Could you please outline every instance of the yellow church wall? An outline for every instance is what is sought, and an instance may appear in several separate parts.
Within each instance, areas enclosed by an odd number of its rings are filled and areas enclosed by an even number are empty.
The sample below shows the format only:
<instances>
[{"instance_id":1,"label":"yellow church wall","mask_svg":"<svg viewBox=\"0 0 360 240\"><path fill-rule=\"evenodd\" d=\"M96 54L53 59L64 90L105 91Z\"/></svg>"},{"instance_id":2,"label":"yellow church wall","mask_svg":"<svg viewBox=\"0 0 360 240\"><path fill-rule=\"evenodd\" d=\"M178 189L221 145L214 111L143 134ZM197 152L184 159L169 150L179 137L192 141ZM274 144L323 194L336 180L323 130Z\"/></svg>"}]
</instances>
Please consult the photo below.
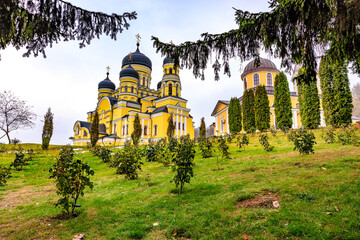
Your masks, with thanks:
<instances>
[{"instance_id":1,"label":"yellow church wall","mask_svg":"<svg viewBox=\"0 0 360 240\"><path fill-rule=\"evenodd\" d=\"M244 76L243 80L243 82L246 77L247 85L247 89L254 88L254 82L253 77L256 73L259 74L259 79L260 85L268 86L267 85L267 73L271 73L272 75L272 86L274 86L274 83L275 77L278 72L272 71L259 71L257 72L253 72L248 74Z\"/></svg>"},{"instance_id":2,"label":"yellow church wall","mask_svg":"<svg viewBox=\"0 0 360 240\"><path fill-rule=\"evenodd\" d=\"M224 110L224 108L223 108L220 113L216 116L216 127L214 131L215 131L215 135L222 135L227 133L228 131L227 122L228 124L228 109ZM224 120L223 125L223 129L221 129L221 121Z\"/></svg>"},{"instance_id":3,"label":"yellow church wall","mask_svg":"<svg viewBox=\"0 0 360 240\"><path fill-rule=\"evenodd\" d=\"M170 99L168 99L161 101L155 103L155 106L156 108L168 105L174 105L174 106L178 104L179 103L181 107L186 108L186 102L184 102L172 99L168 98Z\"/></svg>"}]
</instances>

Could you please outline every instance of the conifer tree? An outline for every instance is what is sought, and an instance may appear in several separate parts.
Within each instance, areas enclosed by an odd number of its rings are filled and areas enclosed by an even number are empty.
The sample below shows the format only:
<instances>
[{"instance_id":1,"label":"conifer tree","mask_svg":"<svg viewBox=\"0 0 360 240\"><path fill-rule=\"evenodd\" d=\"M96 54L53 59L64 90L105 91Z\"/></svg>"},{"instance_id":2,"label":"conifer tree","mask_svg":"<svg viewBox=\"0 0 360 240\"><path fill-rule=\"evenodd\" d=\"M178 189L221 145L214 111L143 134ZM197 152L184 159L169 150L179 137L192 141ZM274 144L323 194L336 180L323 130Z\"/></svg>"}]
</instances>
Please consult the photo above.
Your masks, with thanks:
<instances>
[{"instance_id":1,"label":"conifer tree","mask_svg":"<svg viewBox=\"0 0 360 240\"><path fill-rule=\"evenodd\" d=\"M326 123L335 127L338 127L342 125L347 125L351 123L352 108L353 108L352 102L352 98L349 85L349 81L346 67L345 62L338 62L331 61L330 57L323 57L320 63L320 67L319 71L320 81L322 93L322 104Z\"/></svg>"},{"instance_id":2,"label":"conifer tree","mask_svg":"<svg viewBox=\"0 0 360 240\"><path fill-rule=\"evenodd\" d=\"M249 132L251 131L251 129L255 128L255 120L254 97L254 91L251 89L246 89L243 96L243 102L242 106L243 112L243 119L244 131Z\"/></svg>"},{"instance_id":3,"label":"conifer tree","mask_svg":"<svg viewBox=\"0 0 360 240\"><path fill-rule=\"evenodd\" d=\"M231 98L230 103L228 110L229 124L229 129L231 134L235 134L241 131L242 129L242 115L241 106L238 98L234 97L235 98Z\"/></svg>"},{"instance_id":4,"label":"conifer tree","mask_svg":"<svg viewBox=\"0 0 360 240\"><path fill-rule=\"evenodd\" d=\"M203 116L201 119L201 122L199 132L199 137L201 138L205 138L206 136L206 129L205 120Z\"/></svg>"},{"instance_id":5,"label":"conifer tree","mask_svg":"<svg viewBox=\"0 0 360 240\"><path fill-rule=\"evenodd\" d=\"M291 128L292 124L292 120L291 101L289 88L288 83L286 76L283 72L278 73L275 78L274 89L274 103L276 122L278 128L280 129Z\"/></svg>"},{"instance_id":6,"label":"conifer tree","mask_svg":"<svg viewBox=\"0 0 360 240\"><path fill-rule=\"evenodd\" d=\"M53 113L51 112L51 108L49 107L47 112L44 117L44 123L42 135L42 148L43 150L47 150L49 146L50 140L52 136L53 132Z\"/></svg>"},{"instance_id":7,"label":"conifer tree","mask_svg":"<svg viewBox=\"0 0 360 240\"><path fill-rule=\"evenodd\" d=\"M168 139L172 138L174 135L175 125L173 121L173 114L171 113L168 119L168 123L167 134Z\"/></svg>"},{"instance_id":8,"label":"conifer tree","mask_svg":"<svg viewBox=\"0 0 360 240\"><path fill-rule=\"evenodd\" d=\"M93 147L97 144L99 137L99 118L98 111L96 108L95 112L91 126L90 132L90 136L91 146Z\"/></svg>"},{"instance_id":9,"label":"conifer tree","mask_svg":"<svg viewBox=\"0 0 360 240\"><path fill-rule=\"evenodd\" d=\"M316 84L316 80L312 80L298 79L298 95L299 105L301 120L303 127L307 129L314 129L318 127L320 123L320 103L317 86Z\"/></svg>"},{"instance_id":10,"label":"conifer tree","mask_svg":"<svg viewBox=\"0 0 360 240\"><path fill-rule=\"evenodd\" d=\"M137 114L136 113L133 125L133 129L134 129L131 135L132 140L134 145L137 146L139 142L141 136L142 128L140 122L139 115Z\"/></svg>"},{"instance_id":11,"label":"conifer tree","mask_svg":"<svg viewBox=\"0 0 360 240\"><path fill-rule=\"evenodd\" d=\"M256 87L255 94L255 123L256 127L259 131L263 132L270 128L270 113L269 102L265 86L263 85L259 85Z\"/></svg>"}]
</instances>

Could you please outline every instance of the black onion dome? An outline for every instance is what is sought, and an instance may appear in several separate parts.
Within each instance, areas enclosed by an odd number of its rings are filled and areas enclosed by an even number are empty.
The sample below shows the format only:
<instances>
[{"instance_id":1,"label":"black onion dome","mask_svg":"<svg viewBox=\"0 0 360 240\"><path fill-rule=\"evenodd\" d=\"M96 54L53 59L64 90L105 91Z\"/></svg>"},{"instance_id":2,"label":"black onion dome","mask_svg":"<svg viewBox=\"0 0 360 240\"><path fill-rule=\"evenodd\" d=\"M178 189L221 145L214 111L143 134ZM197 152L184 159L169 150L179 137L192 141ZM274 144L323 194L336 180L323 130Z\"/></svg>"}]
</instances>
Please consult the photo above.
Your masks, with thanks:
<instances>
[{"instance_id":1,"label":"black onion dome","mask_svg":"<svg viewBox=\"0 0 360 240\"><path fill-rule=\"evenodd\" d=\"M108 77L109 74L107 72L107 78L102 81L98 84L98 89L108 89L115 90L115 85Z\"/></svg>"},{"instance_id":2,"label":"black onion dome","mask_svg":"<svg viewBox=\"0 0 360 240\"><path fill-rule=\"evenodd\" d=\"M152 63L150 59L145 55L139 51L139 44L137 44L137 48L135 52L132 53L132 56L131 61L130 63L130 59L129 55L125 56L122 61L122 67L123 67L131 63L131 64L135 64L142 65L149 67L151 70L152 68Z\"/></svg>"},{"instance_id":3,"label":"black onion dome","mask_svg":"<svg viewBox=\"0 0 360 240\"><path fill-rule=\"evenodd\" d=\"M174 63L174 60L170 59L172 58L165 57L163 61L163 65L170 63Z\"/></svg>"},{"instance_id":4,"label":"black onion dome","mask_svg":"<svg viewBox=\"0 0 360 240\"><path fill-rule=\"evenodd\" d=\"M252 72L259 71L267 71L265 70L272 71L279 71L274 63L268 59L260 58L260 65L258 66L255 65L255 60L253 60L249 63L246 66L243 73L242 72L241 78L242 78L246 75Z\"/></svg>"},{"instance_id":5,"label":"black onion dome","mask_svg":"<svg viewBox=\"0 0 360 240\"><path fill-rule=\"evenodd\" d=\"M157 89L160 89L161 87L162 81L159 81L157 84Z\"/></svg>"},{"instance_id":6,"label":"black onion dome","mask_svg":"<svg viewBox=\"0 0 360 240\"><path fill-rule=\"evenodd\" d=\"M125 77L133 77L137 79L139 79L139 75L137 71L130 65L129 66L120 71L120 78Z\"/></svg>"}]
</instances>

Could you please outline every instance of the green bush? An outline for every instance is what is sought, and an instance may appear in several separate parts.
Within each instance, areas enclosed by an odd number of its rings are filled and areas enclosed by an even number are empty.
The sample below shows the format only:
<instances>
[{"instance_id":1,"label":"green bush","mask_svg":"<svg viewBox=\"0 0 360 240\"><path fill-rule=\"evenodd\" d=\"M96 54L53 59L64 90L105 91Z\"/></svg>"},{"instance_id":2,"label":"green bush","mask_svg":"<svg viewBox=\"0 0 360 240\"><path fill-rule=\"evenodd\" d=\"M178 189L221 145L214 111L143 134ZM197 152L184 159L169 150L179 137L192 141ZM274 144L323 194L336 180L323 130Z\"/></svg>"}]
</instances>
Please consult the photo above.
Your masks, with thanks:
<instances>
[{"instance_id":1,"label":"green bush","mask_svg":"<svg viewBox=\"0 0 360 240\"><path fill-rule=\"evenodd\" d=\"M305 130L301 128L295 132L295 135L293 140L294 146L294 150L298 150L300 154L305 154L314 153L313 147L316 143L314 134L312 132L308 132Z\"/></svg>"},{"instance_id":2,"label":"green bush","mask_svg":"<svg viewBox=\"0 0 360 240\"><path fill-rule=\"evenodd\" d=\"M102 147L98 145L93 146L95 147L90 148L90 151L96 156L100 158L101 158L104 163L110 163L111 159L111 153L112 153L110 149L105 147Z\"/></svg>"},{"instance_id":3,"label":"green bush","mask_svg":"<svg viewBox=\"0 0 360 240\"><path fill-rule=\"evenodd\" d=\"M294 141L296 137L296 130L292 129L290 129L287 133L287 140L290 142L294 142Z\"/></svg>"},{"instance_id":4,"label":"green bush","mask_svg":"<svg viewBox=\"0 0 360 240\"><path fill-rule=\"evenodd\" d=\"M228 150L229 148L229 147L226 143L224 138L221 135L220 138L218 140L218 148L220 152L221 152L223 157L228 158L230 158L229 155L230 154Z\"/></svg>"},{"instance_id":5,"label":"green bush","mask_svg":"<svg viewBox=\"0 0 360 240\"><path fill-rule=\"evenodd\" d=\"M247 135L248 134L243 133L245 134L241 134L237 137L236 144L239 148L240 150L243 147L245 151L245 145L248 145L249 143L249 139Z\"/></svg>"},{"instance_id":6,"label":"green bush","mask_svg":"<svg viewBox=\"0 0 360 240\"><path fill-rule=\"evenodd\" d=\"M264 150L268 151L272 151L274 148L274 146L270 145L268 141L268 136L266 134L262 134L259 136L259 140L260 144L264 147Z\"/></svg>"},{"instance_id":7,"label":"green bush","mask_svg":"<svg viewBox=\"0 0 360 240\"><path fill-rule=\"evenodd\" d=\"M140 149L136 146L130 144L130 142L126 142L124 145L123 149L122 149L114 155L114 159L111 166L116 167L116 173L119 174L125 174L125 178L131 180L137 179L138 175L137 170L141 170L141 165L144 163L140 160L142 159L142 154Z\"/></svg>"},{"instance_id":8,"label":"green bush","mask_svg":"<svg viewBox=\"0 0 360 240\"><path fill-rule=\"evenodd\" d=\"M277 132L275 126L271 126L269 130L270 130L270 133L273 134L271 135L275 137Z\"/></svg>"},{"instance_id":9,"label":"green bush","mask_svg":"<svg viewBox=\"0 0 360 240\"><path fill-rule=\"evenodd\" d=\"M208 158L213 156L213 145L211 141L207 138L206 137L204 138L199 138L199 148L201 152L203 158Z\"/></svg>"},{"instance_id":10,"label":"green bush","mask_svg":"<svg viewBox=\"0 0 360 240\"><path fill-rule=\"evenodd\" d=\"M1 164L0 165L0 185L4 185L8 182L7 181L6 179L10 176L11 172L10 171L10 166L9 168Z\"/></svg>"},{"instance_id":11,"label":"green bush","mask_svg":"<svg viewBox=\"0 0 360 240\"><path fill-rule=\"evenodd\" d=\"M337 136L338 142L342 144L343 145L347 145L352 144L356 146L360 145L359 144L359 138L356 133L357 133L357 129L355 127L349 126L344 126L338 131Z\"/></svg>"},{"instance_id":12,"label":"green bush","mask_svg":"<svg viewBox=\"0 0 360 240\"><path fill-rule=\"evenodd\" d=\"M25 157L25 155L21 150L15 153L15 158L13 162L14 163L11 163L10 167L14 167L17 171L21 171L25 165L27 165Z\"/></svg>"},{"instance_id":13,"label":"green bush","mask_svg":"<svg viewBox=\"0 0 360 240\"><path fill-rule=\"evenodd\" d=\"M180 137L180 142L179 142L176 148L176 153L173 159L174 166L173 167L173 171L176 172L176 173L171 182L175 182L177 188L180 184L179 193L180 195L182 192L183 187L185 183L190 183L191 178L194 177L193 167L195 164L193 160L194 160L195 155L195 151L194 149L195 145L194 141L191 140L189 135L188 135Z\"/></svg>"},{"instance_id":14,"label":"green bush","mask_svg":"<svg viewBox=\"0 0 360 240\"><path fill-rule=\"evenodd\" d=\"M84 189L88 186L91 190L93 187L93 182L90 181L90 175L94 175L94 171L91 169L89 164L84 163L80 160L73 160L74 152L72 146L65 146L61 148L57 161L49 170L50 174L50 178L54 178L56 180L57 194L62 196L55 205L58 206L62 206L63 210L65 210L68 217L73 217L77 215L74 210L75 208L80 206L76 204L79 197L84 195Z\"/></svg>"},{"instance_id":15,"label":"green bush","mask_svg":"<svg viewBox=\"0 0 360 240\"><path fill-rule=\"evenodd\" d=\"M324 141L327 143L333 143L335 142L335 138L336 134L335 133L335 129L333 128L328 128L324 130L323 128L321 137L325 140Z\"/></svg>"}]
</instances>

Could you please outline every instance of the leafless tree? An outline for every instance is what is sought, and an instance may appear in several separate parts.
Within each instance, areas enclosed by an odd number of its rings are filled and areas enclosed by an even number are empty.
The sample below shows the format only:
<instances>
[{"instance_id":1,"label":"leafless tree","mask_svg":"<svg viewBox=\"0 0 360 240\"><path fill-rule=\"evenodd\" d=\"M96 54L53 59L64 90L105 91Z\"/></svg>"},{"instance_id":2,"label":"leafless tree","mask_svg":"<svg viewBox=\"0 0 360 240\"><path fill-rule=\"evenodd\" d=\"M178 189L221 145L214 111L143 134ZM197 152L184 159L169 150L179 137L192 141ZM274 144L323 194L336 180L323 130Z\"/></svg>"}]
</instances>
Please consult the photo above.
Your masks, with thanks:
<instances>
[{"instance_id":1,"label":"leafless tree","mask_svg":"<svg viewBox=\"0 0 360 240\"><path fill-rule=\"evenodd\" d=\"M0 130L4 132L4 135L0 137L0 139L7 136L10 145L11 142L10 135L9 135L12 131L25 128L30 128L34 126L34 120L36 119L36 115L30 111L31 107L26 105L25 101L21 100L17 97L10 91L5 91L0 93Z\"/></svg>"}]
</instances>

